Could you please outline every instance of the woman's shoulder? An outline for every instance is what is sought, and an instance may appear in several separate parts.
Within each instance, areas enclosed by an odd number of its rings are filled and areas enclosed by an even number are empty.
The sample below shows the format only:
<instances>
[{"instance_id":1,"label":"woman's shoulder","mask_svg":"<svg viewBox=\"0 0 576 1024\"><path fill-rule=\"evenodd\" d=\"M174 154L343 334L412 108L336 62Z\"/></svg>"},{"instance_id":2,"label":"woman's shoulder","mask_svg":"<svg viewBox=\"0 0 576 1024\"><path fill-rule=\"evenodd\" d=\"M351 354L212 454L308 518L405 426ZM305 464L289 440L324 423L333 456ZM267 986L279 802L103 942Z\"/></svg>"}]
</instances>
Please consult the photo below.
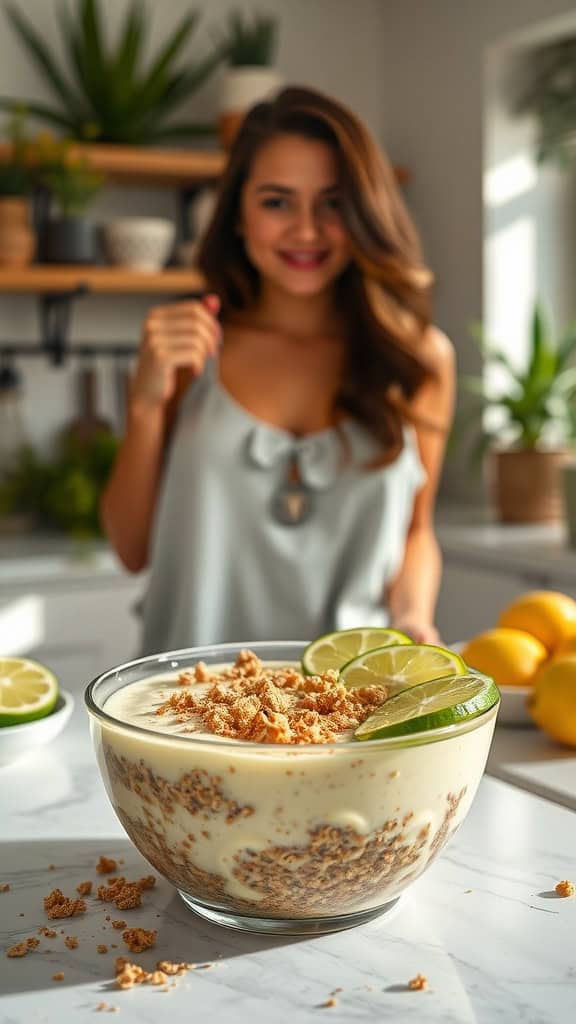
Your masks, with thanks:
<instances>
[{"instance_id":1,"label":"woman's shoulder","mask_svg":"<svg viewBox=\"0 0 576 1024\"><path fill-rule=\"evenodd\" d=\"M441 329L434 325L430 325L426 330L423 337L423 343L427 357L433 370L437 375L452 374L455 364L455 357L454 346L448 337Z\"/></svg>"}]
</instances>

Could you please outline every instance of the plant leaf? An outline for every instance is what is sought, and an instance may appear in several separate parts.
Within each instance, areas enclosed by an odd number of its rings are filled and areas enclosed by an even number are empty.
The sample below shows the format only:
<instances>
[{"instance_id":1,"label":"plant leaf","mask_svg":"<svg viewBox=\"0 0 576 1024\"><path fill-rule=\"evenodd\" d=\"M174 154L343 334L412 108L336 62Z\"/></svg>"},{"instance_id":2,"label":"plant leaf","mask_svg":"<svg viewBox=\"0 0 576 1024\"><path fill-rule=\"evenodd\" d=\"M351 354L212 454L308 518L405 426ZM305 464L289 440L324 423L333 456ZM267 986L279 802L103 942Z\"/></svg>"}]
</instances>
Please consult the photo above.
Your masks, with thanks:
<instances>
[{"instance_id":1,"label":"plant leaf","mask_svg":"<svg viewBox=\"0 0 576 1024\"><path fill-rule=\"evenodd\" d=\"M30 114L65 129L68 133L72 132L76 126L76 121L71 119L71 117L57 108L52 108L44 104L35 102L26 101L26 111ZM12 110L15 104L21 101L6 97L0 97L0 109L7 110Z\"/></svg>"},{"instance_id":2,"label":"plant leaf","mask_svg":"<svg viewBox=\"0 0 576 1024\"><path fill-rule=\"evenodd\" d=\"M13 4L7 3L5 9L7 15L21 41L51 87L53 92L62 100L66 109L70 110L71 102L71 94L73 90L60 73L52 56L40 36L25 16Z\"/></svg>"},{"instance_id":3,"label":"plant leaf","mask_svg":"<svg viewBox=\"0 0 576 1024\"><path fill-rule=\"evenodd\" d=\"M125 89L130 91L134 83L146 36L146 21L141 10L139 0L134 0L127 13L124 22L123 32L118 44L114 61L114 72L116 77L123 80Z\"/></svg>"}]
</instances>

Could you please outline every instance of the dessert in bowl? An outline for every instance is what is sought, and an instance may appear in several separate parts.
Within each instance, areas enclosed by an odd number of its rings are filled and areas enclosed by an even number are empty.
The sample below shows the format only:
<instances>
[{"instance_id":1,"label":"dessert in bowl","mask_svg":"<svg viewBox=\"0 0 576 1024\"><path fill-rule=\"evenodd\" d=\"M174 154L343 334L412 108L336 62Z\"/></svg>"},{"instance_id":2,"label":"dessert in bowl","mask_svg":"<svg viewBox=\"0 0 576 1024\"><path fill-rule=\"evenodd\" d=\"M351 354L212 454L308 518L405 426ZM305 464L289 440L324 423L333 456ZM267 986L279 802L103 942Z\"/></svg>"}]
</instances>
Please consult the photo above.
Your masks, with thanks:
<instances>
[{"instance_id":1,"label":"dessert in bowl","mask_svg":"<svg viewBox=\"0 0 576 1024\"><path fill-rule=\"evenodd\" d=\"M409 735L355 741L354 730L383 700L376 687L346 691L335 671L320 677L303 677L297 669L306 644L280 642L251 644L249 654L239 644L202 647L145 658L108 671L90 684L85 695L99 766L112 805L132 841L153 867L175 886L188 906L207 919L233 927L269 932L298 933L330 931L360 923L392 908L405 890L425 871L467 815L485 766L498 709L497 704L468 721Z\"/></svg>"}]
</instances>

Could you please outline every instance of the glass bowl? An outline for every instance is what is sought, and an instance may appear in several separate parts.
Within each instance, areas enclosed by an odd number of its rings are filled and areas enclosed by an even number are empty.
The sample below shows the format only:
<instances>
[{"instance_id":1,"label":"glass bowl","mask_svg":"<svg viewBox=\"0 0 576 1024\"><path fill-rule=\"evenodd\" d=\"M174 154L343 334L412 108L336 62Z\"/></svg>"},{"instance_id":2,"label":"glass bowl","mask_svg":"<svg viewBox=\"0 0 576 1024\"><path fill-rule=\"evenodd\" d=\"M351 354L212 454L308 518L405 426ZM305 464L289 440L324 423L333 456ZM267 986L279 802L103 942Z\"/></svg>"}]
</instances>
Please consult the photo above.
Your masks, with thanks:
<instances>
[{"instance_id":1,"label":"glass bowl","mask_svg":"<svg viewBox=\"0 0 576 1024\"><path fill-rule=\"evenodd\" d=\"M306 644L297 642L258 643L198 647L145 658L109 670L89 684L85 696L97 758L109 799L130 839L155 870L175 886L185 903L200 916L229 927L269 933L302 934L344 929L391 910L408 887L426 870L467 815L484 769L498 711L498 705L469 722L400 738L312 745L276 745L225 739L210 735L173 735L126 723L106 711L106 701L121 688L151 676L178 674L201 660L209 666L234 662L241 649L250 648L262 661L298 664Z\"/></svg>"}]
</instances>

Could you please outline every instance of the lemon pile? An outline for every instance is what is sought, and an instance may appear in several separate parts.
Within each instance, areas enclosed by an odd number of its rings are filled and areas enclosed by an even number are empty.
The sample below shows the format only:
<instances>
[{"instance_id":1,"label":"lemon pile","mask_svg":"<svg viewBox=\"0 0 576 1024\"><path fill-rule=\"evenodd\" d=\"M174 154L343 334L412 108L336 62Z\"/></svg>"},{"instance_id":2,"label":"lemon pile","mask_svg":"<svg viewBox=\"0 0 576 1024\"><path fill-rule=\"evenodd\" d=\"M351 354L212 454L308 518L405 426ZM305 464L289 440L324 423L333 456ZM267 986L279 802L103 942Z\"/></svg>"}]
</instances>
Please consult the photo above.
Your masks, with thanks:
<instances>
[{"instance_id":1,"label":"lemon pile","mask_svg":"<svg viewBox=\"0 0 576 1024\"><path fill-rule=\"evenodd\" d=\"M527 706L534 721L556 741L576 748L576 600L560 592L543 590L527 592L511 603L499 614L496 627L472 638L460 653L467 664L489 675L501 686L529 687L531 691Z\"/></svg>"}]
</instances>

